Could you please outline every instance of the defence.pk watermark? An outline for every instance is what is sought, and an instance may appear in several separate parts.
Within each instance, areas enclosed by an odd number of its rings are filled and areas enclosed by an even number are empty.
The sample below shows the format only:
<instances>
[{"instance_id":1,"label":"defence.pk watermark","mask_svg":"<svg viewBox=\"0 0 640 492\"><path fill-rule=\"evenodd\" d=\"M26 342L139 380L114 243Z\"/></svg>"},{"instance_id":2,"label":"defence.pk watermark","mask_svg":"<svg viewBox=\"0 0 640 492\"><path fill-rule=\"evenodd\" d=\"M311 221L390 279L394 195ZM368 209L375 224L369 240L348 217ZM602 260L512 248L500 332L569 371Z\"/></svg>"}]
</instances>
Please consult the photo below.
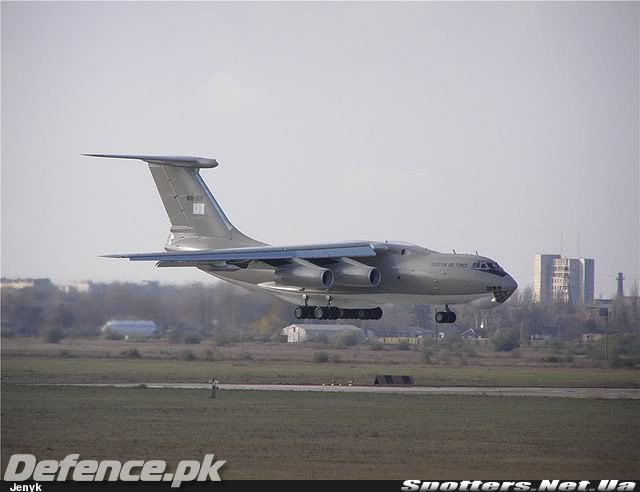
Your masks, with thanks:
<instances>
[{"instance_id":1,"label":"defence.pk watermark","mask_svg":"<svg viewBox=\"0 0 640 492\"><path fill-rule=\"evenodd\" d=\"M533 481L455 481L437 481L405 480L401 487L401 492L631 492L635 491L637 482L633 481L607 480L587 481L589 480L577 481L545 480Z\"/></svg>"},{"instance_id":2,"label":"defence.pk watermark","mask_svg":"<svg viewBox=\"0 0 640 492\"><path fill-rule=\"evenodd\" d=\"M79 454L70 454L60 461L54 460L42 460L38 462L33 454L13 454L9 460L3 478L6 482L19 482L27 480L42 481L63 481L67 480L80 481L125 481L129 482L140 481L160 481L171 482L171 487L179 487L182 482L194 481L221 481L219 470L227 462L223 460L214 460L214 454L206 454L201 462L194 460L183 460L179 462L173 473L166 471L167 467L166 460L133 460L122 462L115 460L79 460ZM12 488L12 490L23 490L20 488Z\"/></svg>"}]
</instances>

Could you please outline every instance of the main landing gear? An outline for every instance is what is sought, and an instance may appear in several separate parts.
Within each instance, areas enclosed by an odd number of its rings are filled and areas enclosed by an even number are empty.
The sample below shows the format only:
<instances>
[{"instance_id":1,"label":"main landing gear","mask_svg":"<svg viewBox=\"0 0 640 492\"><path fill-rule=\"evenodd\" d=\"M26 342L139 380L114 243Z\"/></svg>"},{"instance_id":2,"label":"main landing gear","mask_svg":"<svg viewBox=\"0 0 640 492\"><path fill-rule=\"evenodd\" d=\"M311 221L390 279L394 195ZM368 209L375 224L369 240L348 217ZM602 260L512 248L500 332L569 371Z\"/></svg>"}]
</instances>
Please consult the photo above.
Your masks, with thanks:
<instances>
[{"instance_id":1,"label":"main landing gear","mask_svg":"<svg viewBox=\"0 0 640 492\"><path fill-rule=\"evenodd\" d=\"M297 306L294 311L294 316L298 319L316 319L321 320L328 319L332 320L341 319L377 320L382 318L383 312L380 307L369 309L347 309L330 306Z\"/></svg>"},{"instance_id":2,"label":"main landing gear","mask_svg":"<svg viewBox=\"0 0 640 492\"><path fill-rule=\"evenodd\" d=\"M331 306L331 299L329 295L327 299L329 306L308 306L308 296L303 296L305 305L296 307L294 311L294 315L296 319L316 319L320 320L329 319L331 320L344 319L378 320L382 318L383 312L380 307L370 309L347 309Z\"/></svg>"},{"instance_id":3,"label":"main landing gear","mask_svg":"<svg viewBox=\"0 0 640 492\"><path fill-rule=\"evenodd\" d=\"M449 309L448 305L445 306L445 311L440 311L436 312L435 319L436 323L455 323L456 319L456 314Z\"/></svg>"}]
</instances>

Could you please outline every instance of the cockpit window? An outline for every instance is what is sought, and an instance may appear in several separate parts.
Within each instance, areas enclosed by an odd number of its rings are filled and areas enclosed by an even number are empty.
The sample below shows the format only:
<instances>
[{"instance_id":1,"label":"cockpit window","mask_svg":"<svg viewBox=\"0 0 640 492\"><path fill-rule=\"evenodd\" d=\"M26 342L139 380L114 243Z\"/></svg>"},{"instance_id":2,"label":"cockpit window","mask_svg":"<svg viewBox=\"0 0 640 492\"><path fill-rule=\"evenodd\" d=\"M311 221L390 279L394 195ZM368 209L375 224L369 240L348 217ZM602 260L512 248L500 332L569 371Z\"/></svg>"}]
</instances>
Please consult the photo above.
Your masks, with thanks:
<instances>
[{"instance_id":1,"label":"cockpit window","mask_svg":"<svg viewBox=\"0 0 640 492\"><path fill-rule=\"evenodd\" d=\"M505 272L499 264L495 262L489 262L481 261L483 262L478 261L478 262L473 263L472 268L475 270L479 270L500 275L500 276L504 276Z\"/></svg>"}]
</instances>

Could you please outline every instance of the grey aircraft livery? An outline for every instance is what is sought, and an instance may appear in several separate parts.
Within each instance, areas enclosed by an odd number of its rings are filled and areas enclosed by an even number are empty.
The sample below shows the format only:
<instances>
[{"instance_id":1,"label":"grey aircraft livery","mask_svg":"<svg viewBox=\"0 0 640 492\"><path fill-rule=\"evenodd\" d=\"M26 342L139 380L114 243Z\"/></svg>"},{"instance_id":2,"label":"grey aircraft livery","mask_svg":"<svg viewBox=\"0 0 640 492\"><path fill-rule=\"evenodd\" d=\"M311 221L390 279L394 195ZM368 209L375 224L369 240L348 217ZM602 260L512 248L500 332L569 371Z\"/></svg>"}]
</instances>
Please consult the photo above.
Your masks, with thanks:
<instances>
[{"instance_id":1,"label":"grey aircraft livery","mask_svg":"<svg viewBox=\"0 0 640 492\"><path fill-rule=\"evenodd\" d=\"M219 278L250 290L267 292L297 306L294 312L297 319L380 319L383 313L380 305L385 303L428 304L444 306L444 311L437 311L435 318L438 323L454 323L457 316L448 306L458 304L467 304L479 309L492 308L506 301L518 287L516 281L494 260L479 255L442 253L409 243L399 242L354 241L292 246L271 246L251 238L240 232L229 220L200 175L200 168L215 168L219 163L214 159L186 156L165 156L84 154L88 156L141 160L147 162L171 223L170 232L163 252L105 255L111 258L126 258L132 261L155 261L158 267L193 267Z\"/></svg>"}]
</instances>

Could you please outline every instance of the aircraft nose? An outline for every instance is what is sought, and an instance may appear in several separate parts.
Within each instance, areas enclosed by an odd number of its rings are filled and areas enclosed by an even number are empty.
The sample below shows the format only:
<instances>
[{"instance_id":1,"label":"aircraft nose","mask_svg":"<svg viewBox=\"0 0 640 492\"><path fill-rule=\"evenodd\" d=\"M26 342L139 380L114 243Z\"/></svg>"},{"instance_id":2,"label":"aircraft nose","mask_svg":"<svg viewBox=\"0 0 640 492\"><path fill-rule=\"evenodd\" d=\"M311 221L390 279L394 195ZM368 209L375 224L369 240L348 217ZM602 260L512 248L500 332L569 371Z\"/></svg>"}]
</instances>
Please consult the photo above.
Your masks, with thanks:
<instances>
[{"instance_id":1,"label":"aircraft nose","mask_svg":"<svg viewBox=\"0 0 640 492\"><path fill-rule=\"evenodd\" d=\"M511 275L507 274L503 279L503 289L511 294L518 288L518 284L517 283Z\"/></svg>"}]
</instances>

